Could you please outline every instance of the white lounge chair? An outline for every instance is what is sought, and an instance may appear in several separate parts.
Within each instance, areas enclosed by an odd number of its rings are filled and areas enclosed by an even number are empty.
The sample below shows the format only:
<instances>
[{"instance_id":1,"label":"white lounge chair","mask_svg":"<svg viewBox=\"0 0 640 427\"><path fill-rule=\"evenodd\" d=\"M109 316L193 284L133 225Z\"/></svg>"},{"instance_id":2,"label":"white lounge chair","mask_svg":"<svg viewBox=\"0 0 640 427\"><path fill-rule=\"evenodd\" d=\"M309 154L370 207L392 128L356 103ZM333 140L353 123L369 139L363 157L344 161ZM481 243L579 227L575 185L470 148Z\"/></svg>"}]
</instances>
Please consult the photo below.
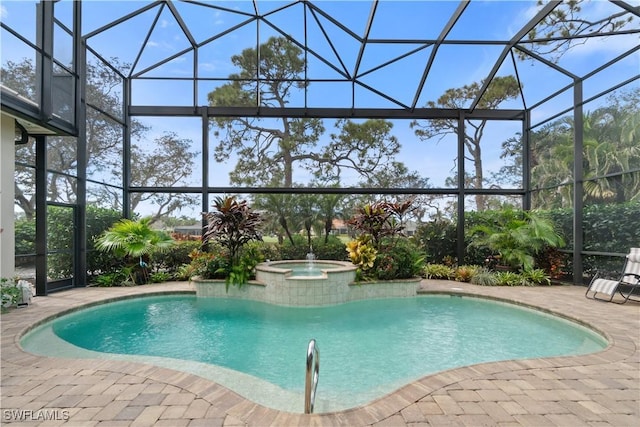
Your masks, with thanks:
<instances>
[{"instance_id":1,"label":"white lounge chair","mask_svg":"<svg viewBox=\"0 0 640 427\"><path fill-rule=\"evenodd\" d=\"M589 285L585 294L587 298L594 299L622 304L629 300L640 301L634 298L630 298L636 289L640 289L640 248L631 248L629 253L626 257L622 275L619 280L615 280L599 278L597 273ZM617 292L623 297L623 301L614 301L613 298Z\"/></svg>"}]
</instances>

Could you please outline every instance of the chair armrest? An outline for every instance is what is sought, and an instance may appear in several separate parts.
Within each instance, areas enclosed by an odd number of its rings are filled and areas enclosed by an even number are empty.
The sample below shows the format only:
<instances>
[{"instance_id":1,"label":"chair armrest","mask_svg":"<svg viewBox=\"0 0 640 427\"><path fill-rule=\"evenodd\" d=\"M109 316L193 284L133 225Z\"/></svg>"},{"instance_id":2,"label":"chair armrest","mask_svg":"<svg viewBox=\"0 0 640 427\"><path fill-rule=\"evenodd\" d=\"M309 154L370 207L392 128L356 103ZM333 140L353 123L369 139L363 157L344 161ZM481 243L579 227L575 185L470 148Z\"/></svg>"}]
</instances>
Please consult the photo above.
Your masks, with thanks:
<instances>
[{"instance_id":1,"label":"chair armrest","mask_svg":"<svg viewBox=\"0 0 640 427\"><path fill-rule=\"evenodd\" d=\"M621 282L626 277L631 277L635 278L640 284L640 275L633 273L627 273L622 275Z\"/></svg>"}]
</instances>

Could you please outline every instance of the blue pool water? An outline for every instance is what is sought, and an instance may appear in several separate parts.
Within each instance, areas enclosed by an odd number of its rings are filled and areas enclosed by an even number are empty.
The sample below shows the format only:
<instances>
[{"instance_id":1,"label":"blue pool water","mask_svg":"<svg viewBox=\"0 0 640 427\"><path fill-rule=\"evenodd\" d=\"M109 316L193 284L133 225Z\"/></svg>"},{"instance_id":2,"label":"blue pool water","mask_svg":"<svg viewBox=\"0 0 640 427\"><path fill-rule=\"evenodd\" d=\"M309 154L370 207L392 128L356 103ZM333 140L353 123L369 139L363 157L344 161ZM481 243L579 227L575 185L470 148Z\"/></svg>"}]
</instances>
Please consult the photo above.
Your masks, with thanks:
<instances>
[{"instance_id":1,"label":"blue pool water","mask_svg":"<svg viewBox=\"0 0 640 427\"><path fill-rule=\"evenodd\" d=\"M489 361L591 353L603 349L607 344L600 336L578 325L531 310L481 299L444 296L424 296L409 298L359 301L335 306L308 308L285 307L250 301L174 295L133 299L88 308L54 320L49 325L57 336L77 347L104 353L154 356L172 359L170 367L181 369L178 360L201 362L245 373L237 382L253 377L260 378L286 394L285 401L291 400L291 396L303 396L306 350L310 339L315 338L320 351L320 374L316 407L319 411L341 409L366 403L424 375L451 368ZM270 396L256 397L248 395L251 399L275 408L279 404L269 402ZM28 336L22 342L26 350L38 346ZM223 384L235 390L233 381ZM259 394L261 387L249 387ZM301 401L293 407L301 411Z\"/></svg>"}]
</instances>

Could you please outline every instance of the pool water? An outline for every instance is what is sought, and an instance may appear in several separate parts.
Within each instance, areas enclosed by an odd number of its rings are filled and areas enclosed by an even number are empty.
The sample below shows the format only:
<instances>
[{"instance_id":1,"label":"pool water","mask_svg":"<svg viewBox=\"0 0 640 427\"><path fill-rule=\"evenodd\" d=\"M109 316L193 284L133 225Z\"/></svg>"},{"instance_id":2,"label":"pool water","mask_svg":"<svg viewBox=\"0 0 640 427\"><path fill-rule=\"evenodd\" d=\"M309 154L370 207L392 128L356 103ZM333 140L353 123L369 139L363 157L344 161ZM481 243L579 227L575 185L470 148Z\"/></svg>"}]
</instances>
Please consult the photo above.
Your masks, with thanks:
<instances>
[{"instance_id":1,"label":"pool water","mask_svg":"<svg viewBox=\"0 0 640 427\"><path fill-rule=\"evenodd\" d=\"M172 368L181 369L175 359L206 363L247 374L272 384L286 396L279 400L290 401L292 396L299 396L300 402L290 403L300 413L302 409L307 344L315 337L320 353L320 373L315 412L343 409L366 403L425 375L460 366L499 360L582 354L599 351L607 345L604 339L587 329L559 318L511 305L474 298L438 296L359 301L333 306L309 308L276 306L254 301L173 295L141 298L116 302L85 309L52 321L49 326L57 336L77 347L103 353L156 356L173 359ZM245 391L237 391L253 401L280 409L277 396L247 396ZM35 339L28 336L21 343L28 350ZM232 381L222 384L235 390Z\"/></svg>"},{"instance_id":2,"label":"pool water","mask_svg":"<svg viewBox=\"0 0 640 427\"><path fill-rule=\"evenodd\" d=\"M310 276L319 276L323 274L322 270L330 270L335 269L341 267L341 266L334 264L325 263L317 262L310 262L306 261L301 263L280 263L280 262L275 265L275 268L284 269L291 269L291 277Z\"/></svg>"}]
</instances>

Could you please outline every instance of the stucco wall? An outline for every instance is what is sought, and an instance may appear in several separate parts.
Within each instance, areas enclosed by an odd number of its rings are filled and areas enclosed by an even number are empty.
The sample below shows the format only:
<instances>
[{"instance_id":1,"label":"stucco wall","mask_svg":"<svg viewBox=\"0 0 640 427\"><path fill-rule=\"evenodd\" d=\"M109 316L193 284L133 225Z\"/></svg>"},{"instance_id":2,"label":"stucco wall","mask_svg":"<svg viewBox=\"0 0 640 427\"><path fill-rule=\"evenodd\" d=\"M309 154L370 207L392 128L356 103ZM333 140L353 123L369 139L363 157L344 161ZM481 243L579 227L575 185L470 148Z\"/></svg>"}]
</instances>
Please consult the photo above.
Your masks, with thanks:
<instances>
[{"instance_id":1,"label":"stucco wall","mask_svg":"<svg viewBox=\"0 0 640 427\"><path fill-rule=\"evenodd\" d=\"M15 150L14 144L15 138L15 128L14 119L5 115L1 115L0 136L0 238L0 277L10 278L14 276L15 266L15 245L14 210L14 172Z\"/></svg>"}]
</instances>

